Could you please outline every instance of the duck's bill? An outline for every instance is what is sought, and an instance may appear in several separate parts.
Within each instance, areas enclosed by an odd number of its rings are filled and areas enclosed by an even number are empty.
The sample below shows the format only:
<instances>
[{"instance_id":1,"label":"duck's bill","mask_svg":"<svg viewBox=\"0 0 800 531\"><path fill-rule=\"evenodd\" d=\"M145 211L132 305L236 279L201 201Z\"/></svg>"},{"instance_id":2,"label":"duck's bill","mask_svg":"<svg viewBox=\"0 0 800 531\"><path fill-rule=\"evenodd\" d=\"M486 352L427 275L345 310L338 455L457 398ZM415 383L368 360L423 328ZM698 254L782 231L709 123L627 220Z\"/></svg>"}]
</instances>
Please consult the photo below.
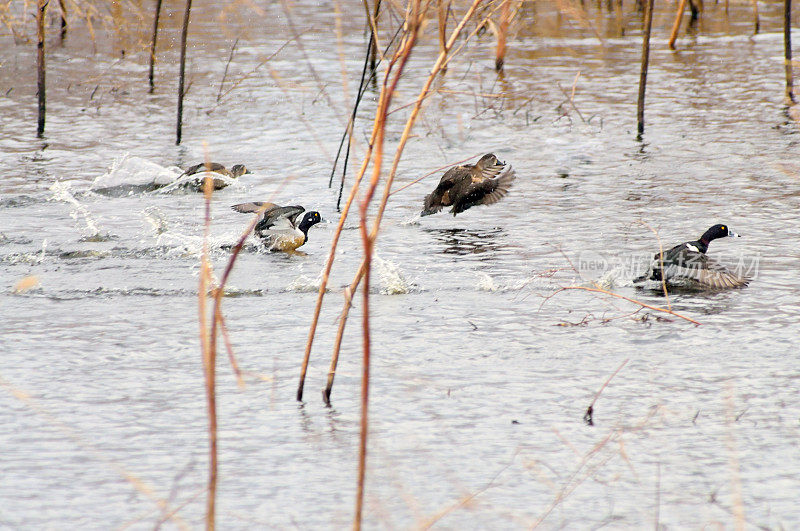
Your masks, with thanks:
<instances>
[{"instance_id":1,"label":"duck's bill","mask_svg":"<svg viewBox=\"0 0 800 531\"><path fill-rule=\"evenodd\" d=\"M742 236L734 232L729 230L729 231L728 237L737 238Z\"/></svg>"}]
</instances>

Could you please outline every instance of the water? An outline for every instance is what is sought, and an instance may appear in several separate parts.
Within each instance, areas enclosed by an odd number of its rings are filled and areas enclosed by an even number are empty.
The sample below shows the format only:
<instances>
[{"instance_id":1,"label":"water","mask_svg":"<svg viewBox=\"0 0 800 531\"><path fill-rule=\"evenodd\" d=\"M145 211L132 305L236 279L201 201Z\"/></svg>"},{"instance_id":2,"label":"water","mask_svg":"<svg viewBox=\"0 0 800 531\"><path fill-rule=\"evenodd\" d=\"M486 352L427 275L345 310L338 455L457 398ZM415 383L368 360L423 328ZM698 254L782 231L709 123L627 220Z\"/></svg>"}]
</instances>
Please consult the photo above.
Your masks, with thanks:
<instances>
[{"instance_id":1,"label":"water","mask_svg":"<svg viewBox=\"0 0 800 531\"><path fill-rule=\"evenodd\" d=\"M733 526L737 495L750 526L794 528L799 522L797 325L800 308L797 278L798 135L783 106L779 4L761 4L762 34L751 37L749 7L733 5L727 20L719 4L673 54L664 44L672 13L656 16L644 142L634 139L639 19L629 14L621 37L615 15L591 15L602 41L537 5L538 25L520 28L510 45L505 77L494 75L490 36L467 47L431 96L399 167L398 186L447 163L492 151L515 167L518 179L503 202L457 216L415 217L439 174L392 196L378 243L371 299L373 358L366 520L370 528L528 528L646 527ZM319 210L328 222L312 228L304 255L268 254L248 244L233 271L223 308L247 387L239 389L222 349L219 361L220 471L218 522L225 529L264 527L347 527L352 519L357 457L360 379L360 293L347 329L330 410L320 400L344 292L361 259L355 217L346 224L314 346L303 405L293 400L305 341L335 222L337 190L327 188L328 174L361 68L364 29L357 18L342 17L340 40L332 13L302 2L293 5L293 19L323 91L296 46L287 46L266 64L258 65L292 38L281 5L235 14L200 13L193 22L183 147L173 146L177 16L167 16L155 95L147 95L145 53L135 53L148 28L134 24L131 35L91 43L77 31L50 48L47 137L36 141L32 47L6 46L1 59L3 196L0 200L2 351L0 524L12 528L152 528L166 517L152 497L179 511L168 527L202 526L207 462L206 416L197 327L198 256L202 248L202 199L193 192L149 193L148 180L209 157L229 165L244 162L254 172L212 198L211 258L218 277L249 218L227 208L233 203L270 198ZM653 306L666 305L663 296L631 287L634 270L659 247L650 225L668 246L694 237L716 222L727 223L744 238L713 242L710 253L729 263L758 264L749 288L719 293L681 293L670 298L671 307L702 326L616 299L560 287L600 285ZM419 46L396 96L396 106L411 102L436 51L433 23ZM355 169L365 146L375 94L368 92L356 131ZM219 104L215 103L231 44L241 37L225 83L242 80ZM593 428L580 421L598 389L628 359L596 402ZM402 129L401 111L389 127L387 149L393 150ZM15 295L13 286L28 275L38 277L39 286ZM563 103L578 74L574 109Z\"/></svg>"}]
</instances>

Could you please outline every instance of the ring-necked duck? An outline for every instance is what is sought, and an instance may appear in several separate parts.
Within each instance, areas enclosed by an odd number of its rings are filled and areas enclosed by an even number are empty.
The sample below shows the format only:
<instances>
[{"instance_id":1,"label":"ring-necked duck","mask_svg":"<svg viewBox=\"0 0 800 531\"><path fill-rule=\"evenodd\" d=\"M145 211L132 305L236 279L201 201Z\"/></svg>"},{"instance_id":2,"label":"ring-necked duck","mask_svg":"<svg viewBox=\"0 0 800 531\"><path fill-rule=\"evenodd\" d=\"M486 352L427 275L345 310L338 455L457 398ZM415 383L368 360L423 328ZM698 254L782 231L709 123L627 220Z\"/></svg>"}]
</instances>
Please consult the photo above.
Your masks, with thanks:
<instances>
[{"instance_id":1,"label":"ring-necked duck","mask_svg":"<svg viewBox=\"0 0 800 531\"><path fill-rule=\"evenodd\" d=\"M635 283L647 280L655 280L660 282L662 278L669 284L686 284L711 288L730 288L744 286L749 282L748 278L736 274L706 255L709 243L715 239L726 237L740 237L735 232L731 231L727 225L717 224L708 229L698 240L685 242L663 252L663 269L661 253L656 253L649 270L645 275L636 279Z\"/></svg>"},{"instance_id":2,"label":"ring-necked duck","mask_svg":"<svg viewBox=\"0 0 800 531\"><path fill-rule=\"evenodd\" d=\"M272 203L258 202L251 202L234 205L230 208L241 213L256 213L265 208L256 225L254 232L270 250L283 251L293 251L308 242L308 231L310 227L322 221L321 215L315 211L306 212L303 206L279 206ZM304 212L305 213L298 224L297 217Z\"/></svg>"}]
</instances>

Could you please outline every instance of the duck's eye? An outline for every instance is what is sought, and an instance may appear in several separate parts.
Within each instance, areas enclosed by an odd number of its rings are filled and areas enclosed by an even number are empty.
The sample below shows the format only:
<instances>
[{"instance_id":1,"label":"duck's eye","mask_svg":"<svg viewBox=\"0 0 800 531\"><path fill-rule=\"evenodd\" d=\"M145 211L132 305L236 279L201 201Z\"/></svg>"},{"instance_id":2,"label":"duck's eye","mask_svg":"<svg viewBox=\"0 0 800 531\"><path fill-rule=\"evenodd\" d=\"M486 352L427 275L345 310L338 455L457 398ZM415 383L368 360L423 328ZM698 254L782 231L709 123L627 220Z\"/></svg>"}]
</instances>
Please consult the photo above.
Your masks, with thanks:
<instances>
[{"instance_id":1,"label":"duck's eye","mask_svg":"<svg viewBox=\"0 0 800 531\"><path fill-rule=\"evenodd\" d=\"M726 227L724 226L721 227L722 230L726 230Z\"/></svg>"}]
</instances>

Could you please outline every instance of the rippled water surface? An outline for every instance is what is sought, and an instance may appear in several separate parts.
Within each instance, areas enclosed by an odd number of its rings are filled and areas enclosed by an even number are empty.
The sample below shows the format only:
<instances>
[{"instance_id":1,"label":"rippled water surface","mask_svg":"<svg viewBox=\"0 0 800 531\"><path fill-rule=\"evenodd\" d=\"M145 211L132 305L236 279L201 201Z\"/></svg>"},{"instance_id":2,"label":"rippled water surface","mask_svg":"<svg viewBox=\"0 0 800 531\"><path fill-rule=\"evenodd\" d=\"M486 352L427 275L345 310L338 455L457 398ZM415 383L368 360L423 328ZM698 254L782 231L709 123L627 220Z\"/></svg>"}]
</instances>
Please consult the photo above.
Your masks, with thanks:
<instances>
[{"instance_id":1,"label":"rippled water surface","mask_svg":"<svg viewBox=\"0 0 800 531\"><path fill-rule=\"evenodd\" d=\"M504 201L457 216L416 217L439 173L392 196L376 249L371 300L373 344L370 431L365 518L369 528L531 528L610 528L735 526L791 529L800 525L798 319L800 315L797 236L800 189L797 128L783 105L782 39L778 4L762 4L762 33L752 37L750 7L733 5L727 19L720 2L670 53L665 43L673 14L660 12L655 21L645 137L635 139L635 106L641 43L639 16L626 4L623 17L590 11L595 32L542 6L527 8L510 44L505 76L493 71L493 40L488 33L465 47L429 98L398 168L398 187L442 166L491 151L514 166L518 177ZM238 388L221 345L219 358L220 462L218 521L221 528L346 527L352 522L357 466L361 349L359 296L346 333L330 409L320 399L345 289L359 265L361 250L355 217L345 226L311 359L304 404L293 399L319 280L337 221L337 186L327 188L331 166L358 82L365 43L360 4L322 6L300 1L291 7L300 48L280 3L259 14L239 5L225 20L199 6L192 28L183 146L174 146L177 12L166 17L154 94L147 94L146 24L126 37L100 37L94 48L82 28L50 43L47 130L44 140L35 139L33 46L8 44L0 52L2 195L0 199L0 405L0 527L31 529L202 526L207 464L207 421L197 322L197 293L203 200L193 192L156 193L146 186L208 156L229 165L243 161L254 173L213 196L210 254L218 276L249 218L227 208L234 203L268 198L317 209L328 222L313 228L303 254L286 256L247 245L231 276L223 311L247 386ZM654 307L668 304L660 293L634 289L632 279L661 240L668 246L696 237L717 221L728 224L745 237L713 242L710 252L729 264L744 264L754 277L749 287L722 293L673 293L669 305L701 326L618 299L561 287L599 285ZM394 153L411 102L438 52L433 19L398 88L386 148ZM365 151L377 92L366 91L345 190ZM594 427L580 420L596 392L627 359L595 404ZM17 281L35 275L40 286L15 294ZM220 84L235 38L239 37L219 103ZM565 99L575 85L574 108Z\"/></svg>"}]
</instances>

